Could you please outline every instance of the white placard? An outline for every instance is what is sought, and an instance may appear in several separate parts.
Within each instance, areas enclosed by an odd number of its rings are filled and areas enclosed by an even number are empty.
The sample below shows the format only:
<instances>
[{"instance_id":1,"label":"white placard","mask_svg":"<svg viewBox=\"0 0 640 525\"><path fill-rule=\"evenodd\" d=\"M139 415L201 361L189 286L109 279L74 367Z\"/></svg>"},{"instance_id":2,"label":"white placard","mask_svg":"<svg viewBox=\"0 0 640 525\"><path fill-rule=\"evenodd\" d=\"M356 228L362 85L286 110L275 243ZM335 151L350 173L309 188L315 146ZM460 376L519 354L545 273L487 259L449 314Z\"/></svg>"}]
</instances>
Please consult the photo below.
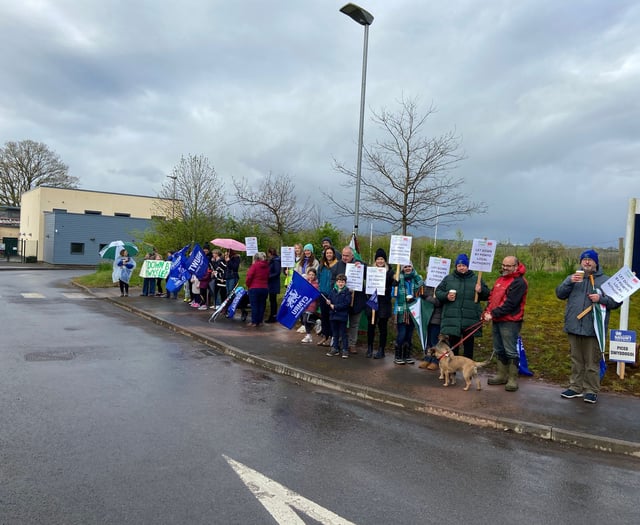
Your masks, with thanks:
<instances>
[{"instance_id":1,"label":"white placard","mask_svg":"<svg viewBox=\"0 0 640 525\"><path fill-rule=\"evenodd\" d=\"M257 237L245 237L246 254L247 256L251 256L257 253L258 253L258 242Z\"/></svg>"},{"instance_id":2,"label":"white placard","mask_svg":"<svg viewBox=\"0 0 640 525\"><path fill-rule=\"evenodd\" d=\"M436 288L440 283L449 273L451 265L451 259L435 257L431 256L429 259L429 265L427 269L427 275L425 283L426 286Z\"/></svg>"},{"instance_id":3,"label":"white placard","mask_svg":"<svg viewBox=\"0 0 640 525\"><path fill-rule=\"evenodd\" d=\"M634 293L640 288L640 279L626 266L624 266L610 278L606 282L602 284L601 288L605 294L611 297L617 302L621 302Z\"/></svg>"},{"instance_id":4,"label":"white placard","mask_svg":"<svg viewBox=\"0 0 640 525\"><path fill-rule=\"evenodd\" d=\"M392 235L390 244L389 259L389 264L398 264L402 265L407 264L411 264L411 253L412 237L395 235Z\"/></svg>"},{"instance_id":5,"label":"white placard","mask_svg":"<svg viewBox=\"0 0 640 525\"><path fill-rule=\"evenodd\" d=\"M286 247L282 246L280 254L281 262L281 267L286 268L291 268L295 267L295 252L294 247Z\"/></svg>"},{"instance_id":6,"label":"white placard","mask_svg":"<svg viewBox=\"0 0 640 525\"><path fill-rule=\"evenodd\" d=\"M345 274L347 278L347 287L352 291L356 291L360 292L363 290L364 272L365 266L360 263L347 263L346 265Z\"/></svg>"},{"instance_id":7,"label":"white placard","mask_svg":"<svg viewBox=\"0 0 640 525\"><path fill-rule=\"evenodd\" d=\"M481 272L491 272L497 244L495 240L479 239L474 239L470 256L470 260L469 269Z\"/></svg>"},{"instance_id":8,"label":"white placard","mask_svg":"<svg viewBox=\"0 0 640 525\"><path fill-rule=\"evenodd\" d=\"M636 357L636 334L634 331L624 330L618 330L612 329L610 331L609 360L614 361L628 363L635 363Z\"/></svg>"},{"instance_id":9,"label":"white placard","mask_svg":"<svg viewBox=\"0 0 640 525\"><path fill-rule=\"evenodd\" d=\"M386 278L387 270L385 267L368 266L367 269L365 293L372 294L377 290L378 296L385 295L386 291Z\"/></svg>"}]
</instances>

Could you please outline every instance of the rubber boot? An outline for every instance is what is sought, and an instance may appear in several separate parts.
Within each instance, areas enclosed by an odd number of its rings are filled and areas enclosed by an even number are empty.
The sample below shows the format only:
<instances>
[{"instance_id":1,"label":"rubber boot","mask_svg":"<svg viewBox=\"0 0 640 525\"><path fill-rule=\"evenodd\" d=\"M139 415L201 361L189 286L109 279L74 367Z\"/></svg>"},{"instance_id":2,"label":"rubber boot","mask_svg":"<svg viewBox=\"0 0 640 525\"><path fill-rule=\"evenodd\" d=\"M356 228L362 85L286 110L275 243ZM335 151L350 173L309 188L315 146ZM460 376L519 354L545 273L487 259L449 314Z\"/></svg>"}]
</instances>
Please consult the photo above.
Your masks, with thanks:
<instances>
[{"instance_id":1,"label":"rubber boot","mask_svg":"<svg viewBox=\"0 0 640 525\"><path fill-rule=\"evenodd\" d=\"M508 362L504 363L499 357L497 363L497 374L487 379L487 385L503 385L507 383L508 379Z\"/></svg>"},{"instance_id":2,"label":"rubber boot","mask_svg":"<svg viewBox=\"0 0 640 525\"><path fill-rule=\"evenodd\" d=\"M368 344L366 355L366 358L371 358L373 355L373 344Z\"/></svg>"},{"instance_id":3,"label":"rubber boot","mask_svg":"<svg viewBox=\"0 0 640 525\"><path fill-rule=\"evenodd\" d=\"M508 367L508 380L505 386L505 390L510 392L514 392L518 390L518 386L517 382L519 369L519 359L510 359Z\"/></svg>"},{"instance_id":4,"label":"rubber boot","mask_svg":"<svg viewBox=\"0 0 640 525\"><path fill-rule=\"evenodd\" d=\"M380 347L376 353L373 357L375 359L381 359L385 357L384 347Z\"/></svg>"}]
</instances>

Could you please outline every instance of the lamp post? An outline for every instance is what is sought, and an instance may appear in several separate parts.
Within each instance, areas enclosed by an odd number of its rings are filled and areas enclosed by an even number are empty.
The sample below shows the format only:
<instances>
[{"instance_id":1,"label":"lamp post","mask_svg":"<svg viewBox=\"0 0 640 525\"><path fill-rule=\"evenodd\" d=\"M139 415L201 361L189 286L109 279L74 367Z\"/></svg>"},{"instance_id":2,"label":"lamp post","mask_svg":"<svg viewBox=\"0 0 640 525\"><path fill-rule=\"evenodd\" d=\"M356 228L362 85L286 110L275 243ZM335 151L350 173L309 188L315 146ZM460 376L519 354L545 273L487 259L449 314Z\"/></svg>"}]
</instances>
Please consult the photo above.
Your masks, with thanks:
<instances>
[{"instance_id":1,"label":"lamp post","mask_svg":"<svg viewBox=\"0 0 640 525\"><path fill-rule=\"evenodd\" d=\"M175 210L176 190L176 186L177 176L173 176L169 175L168 178L172 179L173 183L173 187L172 206L172 220L175 219Z\"/></svg>"},{"instance_id":2,"label":"lamp post","mask_svg":"<svg viewBox=\"0 0 640 525\"><path fill-rule=\"evenodd\" d=\"M351 18L359 24L364 26L364 39L362 69L361 95L360 106L358 145L356 179L354 218L354 233L357 237L359 218L360 193L361 177L363 142L364 114L365 106L366 79L367 63L368 37L369 26L375 18L369 12L351 2L342 7L340 11Z\"/></svg>"}]
</instances>

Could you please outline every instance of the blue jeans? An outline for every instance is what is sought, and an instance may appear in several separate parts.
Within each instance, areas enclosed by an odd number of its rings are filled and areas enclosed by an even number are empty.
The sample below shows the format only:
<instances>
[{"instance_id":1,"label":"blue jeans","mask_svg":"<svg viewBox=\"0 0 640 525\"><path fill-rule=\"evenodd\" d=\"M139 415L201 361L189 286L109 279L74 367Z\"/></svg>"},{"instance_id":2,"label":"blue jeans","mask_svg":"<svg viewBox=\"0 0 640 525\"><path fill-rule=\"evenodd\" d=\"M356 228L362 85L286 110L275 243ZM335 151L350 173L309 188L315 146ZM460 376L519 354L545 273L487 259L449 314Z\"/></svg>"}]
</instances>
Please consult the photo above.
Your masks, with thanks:
<instances>
[{"instance_id":1,"label":"blue jeans","mask_svg":"<svg viewBox=\"0 0 640 525\"><path fill-rule=\"evenodd\" d=\"M230 295L233 290L238 282L239 278L228 278L226 281L226 286L227 296Z\"/></svg>"},{"instance_id":2,"label":"blue jeans","mask_svg":"<svg viewBox=\"0 0 640 525\"><path fill-rule=\"evenodd\" d=\"M143 286L142 295L148 296L149 295L155 295L156 278L144 278L143 281Z\"/></svg>"},{"instance_id":3,"label":"blue jeans","mask_svg":"<svg viewBox=\"0 0 640 525\"><path fill-rule=\"evenodd\" d=\"M263 323L266 309L266 303L268 295L268 289L264 288L254 288L249 290L249 300L251 308L251 317L252 323L257 325Z\"/></svg>"},{"instance_id":4,"label":"blue jeans","mask_svg":"<svg viewBox=\"0 0 640 525\"><path fill-rule=\"evenodd\" d=\"M522 321L511 321L495 322L494 320L492 327L493 343L493 347L497 358L504 362L509 359L519 359L517 347L517 340L520 332Z\"/></svg>"},{"instance_id":5,"label":"blue jeans","mask_svg":"<svg viewBox=\"0 0 640 525\"><path fill-rule=\"evenodd\" d=\"M408 323L397 322L397 334L396 345L400 350L405 342L411 347L412 340L414 329L414 324L412 321Z\"/></svg>"}]
</instances>

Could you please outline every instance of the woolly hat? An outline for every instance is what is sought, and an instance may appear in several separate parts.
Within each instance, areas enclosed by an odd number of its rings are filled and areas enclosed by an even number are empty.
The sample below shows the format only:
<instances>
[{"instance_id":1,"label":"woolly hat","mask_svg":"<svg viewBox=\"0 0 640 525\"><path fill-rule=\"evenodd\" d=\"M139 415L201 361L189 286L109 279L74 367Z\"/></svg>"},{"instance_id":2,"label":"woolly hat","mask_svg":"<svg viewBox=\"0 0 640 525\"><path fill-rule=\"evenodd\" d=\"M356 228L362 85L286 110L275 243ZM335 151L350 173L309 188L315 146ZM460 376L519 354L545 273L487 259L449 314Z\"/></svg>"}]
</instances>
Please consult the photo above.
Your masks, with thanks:
<instances>
[{"instance_id":1,"label":"woolly hat","mask_svg":"<svg viewBox=\"0 0 640 525\"><path fill-rule=\"evenodd\" d=\"M459 254L455 260L455 265L462 264L466 266L469 266L469 260L467 255L463 253Z\"/></svg>"},{"instance_id":2,"label":"woolly hat","mask_svg":"<svg viewBox=\"0 0 640 525\"><path fill-rule=\"evenodd\" d=\"M308 250L310 250L313 254L314 250L313 245L309 243L310 244L305 244L303 248L303 251Z\"/></svg>"},{"instance_id":3,"label":"woolly hat","mask_svg":"<svg viewBox=\"0 0 640 525\"><path fill-rule=\"evenodd\" d=\"M374 262L376 258L382 257L385 261L386 263L387 259L387 255L384 249L382 248L378 248L375 253Z\"/></svg>"},{"instance_id":4,"label":"woolly hat","mask_svg":"<svg viewBox=\"0 0 640 525\"><path fill-rule=\"evenodd\" d=\"M581 261L586 258L592 259L596 264L597 267L599 267L599 262L598 253L594 250L585 250L580 256L579 260Z\"/></svg>"},{"instance_id":5,"label":"woolly hat","mask_svg":"<svg viewBox=\"0 0 640 525\"><path fill-rule=\"evenodd\" d=\"M325 243L323 242L328 241L331 245L332 243L331 239L327 236L326 236L322 238L321 243Z\"/></svg>"}]
</instances>

